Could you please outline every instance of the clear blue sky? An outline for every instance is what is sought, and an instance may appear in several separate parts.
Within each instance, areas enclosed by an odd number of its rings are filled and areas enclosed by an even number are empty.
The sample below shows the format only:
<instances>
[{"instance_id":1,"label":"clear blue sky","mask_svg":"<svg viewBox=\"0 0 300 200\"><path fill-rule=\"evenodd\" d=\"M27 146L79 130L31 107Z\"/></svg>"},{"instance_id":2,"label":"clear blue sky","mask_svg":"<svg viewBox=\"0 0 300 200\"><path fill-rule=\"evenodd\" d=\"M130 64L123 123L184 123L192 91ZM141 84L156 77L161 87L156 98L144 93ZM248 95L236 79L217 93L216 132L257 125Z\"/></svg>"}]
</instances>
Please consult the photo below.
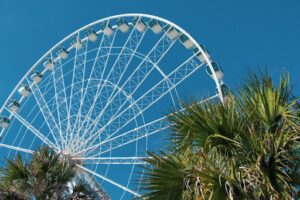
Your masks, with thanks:
<instances>
[{"instance_id":1,"label":"clear blue sky","mask_svg":"<svg viewBox=\"0 0 300 200\"><path fill-rule=\"evenodd\" d=\"M153 0L149 1L141 0L112 1L89 0L53 0L49 1L33 0L20 1L12 0L0 0L0 70L0 104L2 104L18 82L33 64L50 48L63 38L79 28L96 20L113 15L127 13L142 13L160 16L173 22L187 31L200 43L204 44L225 72L224 81L232 88L236 88L240 83L247 69L257 70L258 66L267 66L271 74L277 77L280 70L284 68L290 72L291 80L295 87L294 92L300 96L300 82L298 77L300 73L300 66L299 62L300 54L300 0L283 1L277 0L228 1L220 0L186 0L182 1L174 0Z\"/></svg>"},{"instance_id":2,"label":"clear blue sky","mask_svg":"<svg viewBox=\"0 0 300 200\"><path fill-rule=\"evenodd\" d=\"M134 12L152 14L168 19L186 30L199 42L204 44L222 67L225 72L225 80L232 89L238 85L247 68L255 69L259 66L267 66L274 75L278 75L278 71L284 67L290 72L292 81L295 86L294 92L299 95L300 88L299 84L300 66L299 62L300 52L300 1L296 0L283 1L279 0L253 1L193 0L177 1L163 0L155 0L147 1L143 0L111 1L87 0L82 1L76 0L53 0L49 1L31 0L24 1L8 0L0 0L0 23L1 27L0 38L0 51L1 55L0 64L1 71L0 76L0 103L2 104L16 84L31 66L51 47L68 34L89 23L105 17L117 14Z\"/></svg>"}]
</instances>

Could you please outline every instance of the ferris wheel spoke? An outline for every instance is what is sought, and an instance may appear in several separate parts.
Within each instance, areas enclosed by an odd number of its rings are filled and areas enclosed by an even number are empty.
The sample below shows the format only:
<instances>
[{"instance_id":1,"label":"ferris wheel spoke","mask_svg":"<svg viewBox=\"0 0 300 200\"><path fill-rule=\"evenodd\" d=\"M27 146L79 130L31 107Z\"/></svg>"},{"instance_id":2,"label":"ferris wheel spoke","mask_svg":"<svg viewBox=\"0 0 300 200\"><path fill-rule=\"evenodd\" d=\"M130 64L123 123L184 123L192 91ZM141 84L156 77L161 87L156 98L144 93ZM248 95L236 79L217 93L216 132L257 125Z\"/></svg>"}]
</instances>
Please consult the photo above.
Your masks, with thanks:
<instances>
[{"instance_id":1,"label":"ferris wheel spoke","mask_svg":"<svg viewBox=\"0 0 300 200\"><path fill-rule=\"evenodd\" d=\"M0 147L9 148L7 149L15 150L19 152L30 153L28 154L33 154L33 151L31 150L19 147L16 147L14 146L1 143L0 142Z\"/></svg>"},{"instance_id":2,"label":"ferris wheel spoke","mask_svg":"<svg viewBox=\"0 0 300 200\"><path fill-rule=\"evenodd\" d=\"M147 164L145 161L146 158L149 158L147 157L88 157L86 158L72 158L75 160L83 160L85 164L108 164L133 165L143 165Z\"/></svg>"},{"instance_id":3,"label":"ferris wheel spoke","mask_svg":"<svg viewBox=\"0 0 300 200\"><path fill-rule=\"evenodd\" d=\"M99 199L107 200L111 200L111 199L104 189L102 187L98 182L94 176L95 175L93 175L88 172L81 170L81 174L82 173L84 178L91 187L96 193Z\"/></svg>"},{"instance_id":4,"label":"ferris wheel spoke","mask_svg":"<svg viewBox=\"0 0 300 200\"><path fill-rule=\"evenodd\" d=\"M134 55L134 53L138 48L144 37L148 29L148 28L143 32L142 33L133 28L126 41L121 50L121 51L115 61L108 74L105 81L106 81L97 91L93 103L89 112L89 114L91 114L95 104L103 89L106 85L105 83L108 82L113 86L113 89L110 96L107 101L108 102L111 98L114 92L117 88L118 83L120 82L130 63ZM106 108L105 105L98 116L95 121L99 121L103 113ZM89 120L87 123L87 130L91 128L92 125ZM85 136L88 131L86 131L85 131L83 135L84 138ZM109 104L107 102L106 106Z\"/></svg>"},{"instance_id":5,"label":"ferris wheel spoke","mask_svg":"<svg viewBox=\"0 0 300 200\"><path fill-rule=\"evenodd\" d=\"M63 142L64 142L63 138L56 122L52 113L49 108L49 107L44 98L42 93L39 88L38 84L33 83L35 82L30 82L27 78L28 83L31 85L33 95L37 104L38 105L40 110L49 129L51 134L54 139L56 144L59 148L63 146Z\"/></svg>"},{"instance_id":6,"label":"ferris wheel spoke","mask_svg":"<svg viewBox=\"0 0 300 200\"><path fill-rule=\"evenodd\" d=\"M130 189L129 188L122 185L102 175L100 175L100 174L88 169L88 168L82 166L77 164L76 166L81 169L96 176L109 183L122 189L123 190L124 190L138 197L141 197L141 195L134 191Z\"/></svg>"},{"instance_id":7,"label":"ferris wheel spoke","mask_svg":"<svg viewBox=\"0 0 300 200\"><path fill-rule=\"evenodd\" d=\"M55 94L56 106L58 118L58 125L60 128L64 142L64 148L63 146L64 149L67 143L67 132L66 134L67 129L67 125L69 113L68 108L66 94L64 79L64 75L63 72L61 59L58 60L59 65L54 69L52 73L54 82L54 90Z\"/></svg>"},{"instance_id":8,"label":"ferris wheel spoke","mask_svg":"<svg viewBox=\"0 0 300 200\"><path fill-rule=\"evenodd\" d=\"M80 114L78 110L74 105L79 101L77 100L81 100L83 96L84 85L85 71L87 54L88 42L84 41L82 46L85 46L80 48L79 49L75 48L75 55L72 78L71 91L69 103L69 112L67 128L67 132L69 137L67 141L69 145L73 138L73 133L71 130L71 118L72 114L77 115L75 114ZM79 32L76 37L79 38Z\"/></svg>"},{"instance_id":9,"label":"ferris wheel spoke","mask_svg":"<svg viewBox=\"0 0 300 200\"><path fill-rule=\"evenodd\" d=\"M98 47L97 50L96 56L94 60L90 74L88 79L87 80L87 84L86 84L82 98L80 100L80 104L77 115L76 116L75 122L73 126L74 126L71 132L72 136L73 135L75 130L76 130L77 126L81 124L81 120L80 117L82 112L82 108L84 104L84 99L86 98L88 87L89 89L90 84L93 79L92 75L95 73L101 74L100 75L101 77L103 73L103 69L100 67L95 67L99 59L103 59L104 56L105 58L108 54L106 51L106 48L101 48L103 43L105 44L111 41L107 39L106 38L104 34L102 34L102 37ZM93 72L96 70L97 70L97 72ZM100 64L97 65L100 66ZM103 51L104 51L106 52L102 52Z\"/></svg>"},{"instance_id":10,"label":"ferris wheel spoke","mask_svg":"<svg viewBox=\"0 0 300 200\"><path fill-rule=\"evenodd\" d=\"M59 148L48 139L45 135L41 133L32 125L27 121L17 113L10 110L11 109L5 108L8 112L9 112L21 123L34 134L42 141L51 148L53 148L57 150L59 150Z\"/></svg>"},{"instance_id":11,"label":"ferris wheel spoke","mask_svg":"<svg viewBox=\"0 0 300 200\"><path fill-rule=\"evenodd\" d=\"M110 53L114 43L115 37L118 31L114 31L113 36L105 36L103 33L103 37L95 59L93 65L90 75L89 81L86 87L85 93L81 99L82 103L81 105L80 103L80 113L86 97L88 97L87 93L90 86L94 82L90 81L95 77L100 77L100 82L95 82L97 89L98 92L100 87L100 86L104 72L105 72ZM94 98L92 101L93 102L87 114L85 115L87 116L81 123L81 118L78 122L77 120L78 126L78 128L76 122L73 131L74 133L75 129L77 133L76 135L76 139L73 141L78 141L78 137L80 132L87 120L91 117L92 111L94 107L95 101L98 100ZM73 144L76 146L79 144ZM75 128L76 126L77 130Z\"/></svg>"}]
</instances>

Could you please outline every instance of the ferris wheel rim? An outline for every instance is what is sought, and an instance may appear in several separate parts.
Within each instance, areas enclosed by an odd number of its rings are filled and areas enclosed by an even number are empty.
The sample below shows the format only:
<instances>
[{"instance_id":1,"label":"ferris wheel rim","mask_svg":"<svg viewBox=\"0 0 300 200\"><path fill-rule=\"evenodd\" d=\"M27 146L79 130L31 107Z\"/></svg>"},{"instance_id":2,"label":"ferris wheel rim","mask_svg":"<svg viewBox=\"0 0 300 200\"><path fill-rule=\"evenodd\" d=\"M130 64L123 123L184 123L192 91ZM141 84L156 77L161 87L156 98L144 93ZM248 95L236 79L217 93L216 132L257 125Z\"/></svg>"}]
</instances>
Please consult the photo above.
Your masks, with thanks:
<instances>
[{"instance_id":1,"label":"ferris wheel rim","mask_svg":"<svg viewBox=\"0 0 300 200\"><path fill-rule=\"evenodd\" d=\"M212 65L211 62L206 53L195 39L186 31L182 28L176 24L168 20L154 15L138 13L125 13L127 14L123 14L115 15L103 18L90 23L89 24L82 27L73 32L61 40L53 46L44 54L38 59L21 79L9 95L8 97L3 104L0 110L0 116L3 111L5 107L8 103L9 101L28 76L32 73L37 66L58 47L67 40L69 39L76 34L92 26L100 23L106 21L117 18L126 17L143 17L155 19L161 21L174 27L187 36L192 42L195 46L195 47L199 49L203 55L206 62L212 72L212 77L217 86L216 88L218 92L218 95L222 103L223 101L223 95L221 89L220 84ZM2 131L5 130L4 128ZM1 133L0 136L2 135Z\"/></svg>"},{"instance_id":2,"label":"ferris wheel rim","mask_svg":"<svg viewBox=\"0 0 300 200\"><path fill-rule=\"evenodd\" d=\"M209 58L204 50L189 33L174 23L160 17L155 16L151 15L135 13L126 14L116 15L104 18L91 23L75 31L67 36L57 43L42 56L27 72L19 82L11 93L8 97L0 110L0 114L7 109L7 105L9 101L17 91L17 90L26 80L30 75L39 65L44 59L51 55L51 58L54 51L62 44L72 37L76 36L78 34L82 31L90 27L113 19L125 17L144 17L148 19L155 19L168 25L170 25L180 31L180 34L185 34L192 42L194 46L200 50L204 57L206 63L203 62L201 65L208 65L211 70L213 79L216 85L219 92L215 97L219 97L223 102L223 93L221 92L220 85L219 81L212 66L212 62ZM70 50L77 47L68 46L67 50ZM23 95L20 99L20 101L25 100ZM136 163L131 163L132 167L136 165ZM96 33L103 33L103 31L101 30ZM85 37L81 40L87 40L87 37ZM138 139L133 141L139 140L141 138L136 138ZM54 59L59 59L58 56ZM2 131L6 130L3 127ZM46 68L43 73L47 71ZM105 142L110 142L110 138L109 140ZM151 134L144 136L147 137ZM127 180L130 181L131 177ZM63 66L61 64L61 69ZM15 116L11 114L10 116ZM145 124L141 126L146 126ZM0 145L1 147L1 140ZM1 132L0 135L1 138ZM112 26L115 27L117 26Z\"/></svg>"}]
</instances>

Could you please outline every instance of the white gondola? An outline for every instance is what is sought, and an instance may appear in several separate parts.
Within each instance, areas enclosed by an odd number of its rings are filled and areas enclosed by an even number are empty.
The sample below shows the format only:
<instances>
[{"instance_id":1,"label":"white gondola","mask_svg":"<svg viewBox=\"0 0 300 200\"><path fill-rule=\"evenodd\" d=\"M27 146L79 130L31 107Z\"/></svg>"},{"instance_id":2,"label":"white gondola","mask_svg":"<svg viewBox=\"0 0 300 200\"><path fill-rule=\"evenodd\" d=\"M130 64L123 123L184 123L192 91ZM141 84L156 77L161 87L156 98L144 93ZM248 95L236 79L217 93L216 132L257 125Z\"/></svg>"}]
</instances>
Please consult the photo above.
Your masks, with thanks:
<instances>
[{"instance_id":1,"label":"white gondola","mask_svg":"<svg viewBox=\"0 0 300 200\"><path fill-rule=\"evenodd\" d=\"M65 49L65 48L61 46L57 52L57 54L60 58L65 59L68 57L68 53L70 53L66 50L68 49Z\"/></svg>"},{"instance_id":2,"label":"white gondola","mask_svg":"<svg viewBox=\"0 0 300 200\"><path fill-rule=\"evenodd\" d=\"M97 34L93 29L89 28L88 30L87 28L85 35L86 33L86 35L90 41L95 42L97 40L98 36Z\"/></svg>"},{"instance_id":3,"label":"white gondola","mask_svg":"<svg viewBox=\"0 0 300 200\"><path fill-rule=\"evenodd\" d=\"M163 28L161 24L155 19L151 19L148 23L148 24L152 31L156 34L160 34L162 32Z\"/></svg>"},{"instance_id":4,"label":"white gondola","mask_svg":"<svg viewBox=\"0 0 300 200\"><path fill-rule=\"evenodd\" d=\"M188 49L190 49L194 47L194 45L192 41L184 34L181 34L179 38L182 44Z\"/></svg>"},{"instance_id":5,"label":"white gondola","mask_svg":"<svg viewBox=\"0 0 300 200\"><path fill-rule=\"evenodd\" d=\"M179 32L175 29L177 28L175 28L168 24L168 26L167 24L164 28L164 30L169 38L173 40L177 38L179 36Z\"/></svg>"},{"instance_id":6,"label":"white gondola","mask_svg":"<svg viewBox=\"0 0 300 200\"><path fill-rule=\"evenodd\" d=\"M10 122L10 120L8 118L4 116L0 116L0 126L3 128L7 128L9 126Z\"/></svg>"},{"instance_id":7,"label":"white gondola","mask_svg":"<svg viewBox=\"0 0 300 200\"><path fill-rule=\"evenodd\" d=\"M15 100L11 100L8 105L8 108L13 111L16 112L20 109L20 103L19 102Z\"/></svg>"},{"instance_id":8,"label":"white gondola","mask_svg":"<svg viewBox=\"0 0 300 200\"><path fill-rule=\"evenodd\" d=\"M31 79L37 83L41 82L42 80L43 75L38 71L36 71L31 75Z\"/></svg>"},{"instance_id":9,"label":"white gondola","mask_svg":"<svg viewBox=\"0 0 300 200\"><path fill-rule=\"evenodd\" d=\"M107 22L104 22L101 26L101 28L104 34L108 36L111 36L113 34L113 30L111 25Z\"/></svg>"},{"instance_id":10,"label":"white gondola","mask_svg":"<svg viewBox=\"0 0 300 200\"><path fill-rule=\"evenodd\" d=\"M206 61L203 55L200 50L196 47L195 49L194 47L194 51L195 55L199 58L202 63L206 63ZM200 45L200 46L205 53L208 59L210 59L210 55L209 54L206 50L204 46L201 44Z\"/></svg>"},{"instance_id":11,"label":"white gondola","mask_svg":"<svg viewBox=\"0 0 300 200\"><path fill-rule=\"evenodd\" d=\"M27 97L31 94L31 90L27 85L23 85L23 86L19 88L18 92L22 95L26 97Z\"/></svg>"},{"instance_id":12,"label":"white gondola","mask_svg":"<svg viewBox=\"0 0 300 200\"><path fill-rule=\"evenodd\" d=\"M136 29L140 32L144 32L144 31L146 27L146 25L140 17L135 17L133 20L133 24L134 24Z\"/></svg>"},{"instance_id":13,"label":"white gondola","mask_svg":"<svg viewBox=\"0 0 300 200\"><path fill-rule=\"evenodd\" d=\"M119 18L121 19L118 19L117 24L118 28L124 33L128 32L129 28L129 26L127 22L123 18Z\"/></svg>"},{"instance_id":14,"label":"white gondola","mask_svg":"<svg viewBox=\"0 0 300 200\"><path fill-rule=\"evenodd\" d=\"M225 99L225 100L229 97L230 91L228 87L225 83L222 83L220 86L221 91L223 96ZM219 92L217 88L216 89L216 93L219 94Z\"/></svg>"},{"instance_id":15,"label":"white gondola","mask_svg":"<svg viewBox=\"0 0 300 200\"><path fill-rule=\"evenodd\" d=\"M55 66L55 63L52 59L48 58L43 64L44 67L49 70L53 70Z\"/></svg>"},{"instance_id":16,"label":"white gondola","mask_svg":"<svg viewBox=\"0 0 300 200\"><path fill-rule=\"evenodd\" d=\"M81 41L78 37L74 37L71 42L71 45L78 50L82 48L82 45Z\"/></svg>"},{"instance_id":17,"label":"white gondola","mask_svg":"<svg viewBox=\"0 0 300 200\"><path fill-rule=\"evenodd\" d=\"M215 73L217 78L219 81L222 80L224 75L222 70L218 65L216 62L212 62L211 64ZM209 66L207 64L206 70L208 74L212 77L213 77L212 72Z\"/></svg>"}]
</instances>

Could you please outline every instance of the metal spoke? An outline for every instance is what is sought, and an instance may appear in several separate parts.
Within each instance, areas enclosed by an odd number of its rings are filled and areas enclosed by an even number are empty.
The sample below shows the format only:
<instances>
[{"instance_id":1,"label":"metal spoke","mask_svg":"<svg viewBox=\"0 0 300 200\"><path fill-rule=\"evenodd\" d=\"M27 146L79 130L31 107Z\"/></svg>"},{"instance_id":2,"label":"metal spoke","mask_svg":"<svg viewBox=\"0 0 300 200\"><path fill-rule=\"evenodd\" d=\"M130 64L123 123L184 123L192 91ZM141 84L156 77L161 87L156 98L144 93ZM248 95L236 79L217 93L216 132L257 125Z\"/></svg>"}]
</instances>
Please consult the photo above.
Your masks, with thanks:
<instances>
[{"instance_id":1,"label":"metal spoke","mask_svg":"<svg viewBox=\"0 0 300 200\"><path fill-rule=\"evenodd\" d=\"M111 198L109 196L104 190L98 182L93 175L88 172L81 170L81 172L83 175L85 179L96 193L99 199L104 200L111 200Z\"/></svg>"},{"instance_id":2,"label":"metal spoke","mask_svg":"<svg viewBox=\"0 0 300 200\"><path fill-rule=\"evenodd\" d=\"M66 148L67 130L67 124L68 122L67 117L69 116L69 112L67 102L65 86L64 79L64 75L63 73L61 59L57 60L59 61L60 66L56 66L52 73L54 82L54 87L56 104L57 108L58 118L58 126L59 124L61 134L64 139L64 149Z\"/></svg>"},{"instance_id":3,"label":"metal spoke","mask_svg":"<svg viewBox=\"0 0 300 200\"><path fill-rule=\"evenodd\" d=\"M22 117L17 113L10 110L6 108L5 109L9 112L17 119L27 128L33 133L46 144L50 147L55 149L58 150L59 150L59 148L49 140L46 136L41 133L34 127Z\"/></svg>"},{"instance_id":4,"label":"metal spoke","mask_svg":"<svg viewBox=\"0 0 300 200\"><path fill-rule=\"evenodd\" d=\"M148 164L143 160L148 157L88 157L86 158L72 158L75 160L84 160L84 163L87 164L127 164L131 165L135 164L142 165Z\"/></svg>"},{"instance_id":5,"label":"metal spoke","mask_svg":"<svg viewBox=\"0 0 300 200\"><path fill-rule=\"evenodd\" d=\"M116 186L134 195L138 197L141 197L141 195L130 189L117 183L117 182L111 180L106 177L103 176L91 170L89 170L89 169L77 164L76 166L81 169L94 175L95 176L96 176L111 184Z\"/></svg>"},{"instance_id":6,"label":"metal spoke","mask_svg":"<svg viewBox=\"0 0 300 200\"><path fill-rule=\"evenodd\" d=\"M63 147L64 140L56 122L52 113L50 110L50 109L44 98L42 93L39 88L38 84L34 84L36 83L29 81L27 78L28 83L30 83L32 90L32 92L36 102L40 109L40 111L42 114L53 138L54 138L55 142L59 149L62 147ZM60 139L60 140L57 139L61 138ZM60 141L61 143L58 142Z\"/></svg>"},{"instance_id":7,"label":"metal spoke","mask_svg":"<svg viewBox=\"0 0 300 200\"><path fill-rule=\"evenodd\" d=\"M75 113L79 113L78 109L76 110L75 104L77 103L78 99L82 99L83 97L84 84L85 72L87 53L88 43L86 40L82 45L83 47L79 49L75 48L75 54L73 72L71 88L71 92L69 102L69 112L67 128L68 137L67 140L68 146L69 146L73 139L73 131L71 131L72 127L71 120L72 113L77 114ZM77 37L79 40L79 34L78 32Z\"/></svg>"},{"instance_id":8,"label":"metal spoke","mask_svg":"<svg viewBox=\"0 0 300 200\"><path fill-rule=\"evenodd\" d=\"M31 150L26 149L22 148L9 145L1 143L0 142L0 147L3 147L14 150L21 152L32 154L33 154L33 151Z\"/></svg>"}]
</instances>

